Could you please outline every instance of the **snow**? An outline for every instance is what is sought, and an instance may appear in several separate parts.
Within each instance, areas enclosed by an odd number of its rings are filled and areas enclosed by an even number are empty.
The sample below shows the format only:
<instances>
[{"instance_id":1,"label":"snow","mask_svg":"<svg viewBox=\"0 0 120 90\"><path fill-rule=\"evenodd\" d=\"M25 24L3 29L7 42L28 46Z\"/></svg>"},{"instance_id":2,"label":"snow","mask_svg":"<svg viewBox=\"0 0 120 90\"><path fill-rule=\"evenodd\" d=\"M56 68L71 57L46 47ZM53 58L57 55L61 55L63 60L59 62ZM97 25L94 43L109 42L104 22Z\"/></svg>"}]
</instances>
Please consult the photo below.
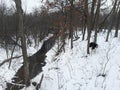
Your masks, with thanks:
<instances>
[{"instance_id":1,"label":"snow","mask_svg":"<svg viewBox=\"0 0 120 90\"><path fill-rule=\"evenodd\" d=\"M79 39L76 41L74 41L74 45L73 49L70 49L70 40L66 40L65 52L61 52L59 55L55 56L55 52L57 51L57 44L46 54L47 56L46 61L47 63L45 67L43 67L43 72L41 73L31 80L31 82L35 82L39 83L41 79L41 75L44 74L44 76L40 90L120 90L120 54L119 56L120 50L120 37L116 38L114 38L114 33L113 31L110 35L109 41L107 42L105 42L106 37L106 33L100 32L98 35L97 44L98 42L98 47L95 52L91 52L90 56L89 54L88 56L86 52L87 40L82 41L81 38L82 36L80 31L79 33L80 39ZM12 63L11 67L12 68L8 69L8 63L7 63L1 67L0 68L0 90L4 90L6 80L8 82L12 81L11 80L11 79L14 75L16 70L21 66L21 62L18 60L14 60ZM1 52L0 59L1 60L5 59L5 51L2 49L0 49ZM32 85L27 88L21 89L24 90L35 90L35 87L31 84ZM33 53L37 50L32 47L30 50L31 53ZM91 42L93 39L93 35L91 38ZM120 31L119 34L120 36Z\"/></svg>"}]
</instances>

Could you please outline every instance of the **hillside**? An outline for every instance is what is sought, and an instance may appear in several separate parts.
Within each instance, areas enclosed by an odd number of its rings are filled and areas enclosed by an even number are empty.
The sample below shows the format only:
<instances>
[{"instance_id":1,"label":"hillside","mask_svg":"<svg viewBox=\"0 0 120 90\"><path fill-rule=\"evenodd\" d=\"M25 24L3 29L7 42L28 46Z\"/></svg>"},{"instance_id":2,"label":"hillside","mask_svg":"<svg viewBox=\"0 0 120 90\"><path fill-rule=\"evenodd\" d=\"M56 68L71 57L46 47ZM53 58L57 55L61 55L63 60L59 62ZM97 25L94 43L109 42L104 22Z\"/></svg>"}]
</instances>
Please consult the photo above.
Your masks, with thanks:
<instances>
[{"instance_id":1,"label":"hillside","mask_svg":"<svg viewBox=\"0 0 120 90\"><path fill-rule=\"evenodd\" d=\"M114 33L113 31L110 35L109 41L107 42L105 42L106 37L106 33L100 32L98 35L98 40L97 38L98 45L98 49L97 47L96 52L93 52L89 55L87 55L86 50L87 40L82 41L81 38L81 32L79 32L79 34L80 38L78 40L74 41L74 47L71 51L70 46L70 41L68 40L66 40L65 52L61 52L59 55L55 56L55 52L57 47L57 45L56 45L46 54L47 56L46 60L47 64L43 69L43 72L38 75L33 79L32 78L31 82L35 82L39 83L41 78L42 73L44 75L41 87L42 88L38 90L120 90L120 59L119 61L120 55L119 56L120 50L120 37L116 38L114 38ZM21 58L18 60L13 60L10 70L8 67L9 63L4 64L0 69L1 73L0 74L0 90L4 90L5 86L6 87L5 83L7 82L11 82L11 79L22 64L22 60ZM6 58L5 51L1 48L0 60L4 60ZM32 47L28 49L29 54L36 52L37 50L39 50ZM35 88L31 83L31 86L27 88L26 89L27 90L35 90ZM91 40L92 42L93 37L92 35ZM24 89L26 88L22 89L22 90L26 90ZM18 53L20 52L15 52Z\"/></svg>"},{"instance_id":2,"label":"hillside","mask_svg":"<svg viewBox=\"0 0 120 90\"><path fill-rule=\"evenodd\" d=\"M99 45L95 52L91 52L93 53L89 55L86 54L86 49L87 41L81 41L81 37L76 41L74 41L74 47L71 51L70 46L70 41L68 40L66 40L66 51L61 53L57 56L55 56L55 51L57 46L55 46L47 53L47 57L46 60L47 64L43 69L44 79L43 77L42 85L40 90L120 90L120 59L120 54L119 56L120 50L120 37L118 38L114 38L114 32L112 32L110 37L109 42L105 42L106 35L107 34L102 32L98 34L98 45ZM39 82L40 80L41 74L35 78L31 81ZM30 89L34 87L32 86L27 89L28 90L32 90ZM79 36L81 36L81 33L79 33Z\"/></svg>"}]
</instances>

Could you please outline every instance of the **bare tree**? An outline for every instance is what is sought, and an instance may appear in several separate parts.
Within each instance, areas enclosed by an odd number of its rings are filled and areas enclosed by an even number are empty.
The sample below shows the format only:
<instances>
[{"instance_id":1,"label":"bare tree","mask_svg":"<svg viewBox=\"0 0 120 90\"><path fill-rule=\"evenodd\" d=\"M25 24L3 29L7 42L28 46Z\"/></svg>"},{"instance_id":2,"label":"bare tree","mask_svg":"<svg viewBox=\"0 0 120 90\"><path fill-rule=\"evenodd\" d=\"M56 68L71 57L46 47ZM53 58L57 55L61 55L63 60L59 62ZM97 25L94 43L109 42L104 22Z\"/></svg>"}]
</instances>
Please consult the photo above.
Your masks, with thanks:
<instances>
[{"instance_id":1,"label":"bare tree","mask_svg":"<svg viewBox=\"0 0 120 90\"><path fill-rule=\"evenodd\" d=\"M118 6L118 10L116 18L116 22L115 29L116 30L115 33L115 37L118 37L118 31L120 23L120 2L119 0Z\"/></svg>"},{"instance_id":2,"label":"bare tree","mask_svg":"<svg viewBox=\"0 0 120 90\"><path fill-rule=\"evenodd\" d=\"M70 3L70 15L69 28L69 36L71 39L71 50L73 47L73 26L72 21L73 23L73 16L74 4L73 6L74 0L68 0Z\"/></svg>"},{"instance_id":3,"label":"bare tree","mask_svg":"<svg viewBox=\"0 0 120 90\"><path fill-rule=\"evenodd\" d=\"M119 0L115 0L114 3L112 10L112 14L111 15L112 17L109 28L108 29L106 40L107 43L109 36L109 35L113 27L115 20L115 14L116 8L118 1Z\"/></svg>"},{"instance_id":4,"label":"bare tree","mask_svg":"<svg viewBox=\"0 0 120 90\"><path fill-rule=\"evenodd\" d=\"M91 53L89 51L89 46L91 34L92 29L93 31L94 25L94 20L93 22L94 18L94 14L96 2L96 0L92 0L92 2L91 11L87 21L88 21L87 26L88 24L88 32L87 41L88 39L87 46L87 54Z\"/></svg>"},{"instance_id":5,"label":"bare tree","mask_svg":"<svg viewBox=\"0 0 120 90\"><path fill-rule=\"evenodd\" d=\"M101 0L98 0L97 5L96 14L95 12L94 22L95 26L94 27L95 31L94 40L95 44L97 42L97 38L98 26L99 16L100 12Z\"/></svg>"},{"instance_id":6,"label":"bare tree","mask_svg":"<svg viewBox=\"0 0 120 90\"><path fill-rule=\"evenodd\" d=\"M83 35L82 40L84 40L85 34L85 32L87 28L87 24L88 20L87 22L88 18L88 0L85 0L84 3L84 7L83 5L84 9L84 15L85 19L84 17L83 28Z\"/></svg>"},{"instance_id":7,"label":"bare tree","mask_svg":"<svg viewBox=\"0 0 120 90\"><path fill-rule=\"evenodd\" d=\"M21 0L14 0L14 1L16 5L17 12L18 18L18 24L19 36L21 41L22 51L24 63L24 78L26 86L28 86L30 81L29 74L29 60L27 56L26 42L26 40L23 27L23 11L21 5Z\"/></svg>"}]
</instances>

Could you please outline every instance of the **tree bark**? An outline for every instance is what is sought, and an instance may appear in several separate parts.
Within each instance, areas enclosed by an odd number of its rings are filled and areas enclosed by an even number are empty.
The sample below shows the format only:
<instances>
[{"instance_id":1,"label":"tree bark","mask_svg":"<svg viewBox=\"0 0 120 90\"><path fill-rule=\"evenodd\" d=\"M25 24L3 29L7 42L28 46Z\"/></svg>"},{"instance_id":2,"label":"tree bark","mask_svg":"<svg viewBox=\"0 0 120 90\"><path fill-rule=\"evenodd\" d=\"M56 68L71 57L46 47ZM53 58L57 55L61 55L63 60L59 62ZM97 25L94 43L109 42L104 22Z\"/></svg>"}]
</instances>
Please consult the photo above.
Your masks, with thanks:
<instances>
[{"instance_id":1,"label":"tree bark","mask_svg":"<svg viewBox=\"0 0 120 90\"><path fill-rule=\"evenodd\" d=\"M84 5L84 17L85 17L84 21L83 25L84 23L83 28L83 33L82 40L84 40L85 35L87 27L87 24L88 20L87 22L88 18L88 0L85 0Z\"/></svg>"},{"instance_id":2,"label":"tree bark","mask_svg":"<svg viewBox=\"0 0 120 90\"><path fill-rule=\"evenodd\" d=\"M92 29L93 31L94 25L93 21L94 15L95 5L96 1L95 3L96 0L92 0L92 3L91 12L89 16L87 22L88 20L88 32L87 41L88 39L87 46L87 54L90 54L89 50L89 46L91 34Z\"/></svg>"},{"instance_id":3,"label":"tree bark","mask_svg":"<svg viewBox=\"0 0 120 90\"><path fill-rule=\"evenodd\" d=\"M113 25L115 21L115 13L114 15L116 8L116 7L118 0L115 0L115 2L113 8L112 15L112 19L110 23L110 25L108 29L106 40L106 43L108 41L109 37L109 35L113 27Z\"/></svg>"},{"instance_id":4,"label":"tree bark","mask_svg":"<svg viewBox=\"0 0 120 90\"><path fill-rule=\"evenodd\" d=\"M17 12L18 18L18 23L19 35L21 42L22 50L23 58L24 64L23 62L24 66L24 78L26 86L28 86L30 81L29 70L29 60L27 56L27 51L26 44L26 40L23 27L23 12L21 4L21 0L14 0L16 5Z\"/></svg>"},{"instance_id":5,"label":"tree bark","mask_svg":"<svg viewBox=\"0 0 120 90\"><path fill-rule=\"evenodd\" d=\"M97 42L97 38L98 26L99 16L100 12L101 0L98 0L98 3L96 11L94 23L95 25L94 29L95 29L94 42L96 43Z\"/></svg>"},{"instance_id":6,"label":"tree bark","mask_svg":"<svg viewBox=\"0 0 120 90\"><path fill-rule=\"evenodd\" d=\"M69 35L71 39L71 50L73 47L73 23L72 25L73 19L73 6L74 8L73 1L75 0L69 0L70 2L70 16L69 29Z\"/></svg>"},{"instance_id":7,"label":"tree bark","mask_svg":"<svg viewBox=\"0 0 120 90\"><path fill-rule=\"evenodd\" d=\"M118 37L118 31L120 24L120 7L118 5L119 9L119 10L117 14L116 22L115 31L116 29L115 33L115 37ZM119 4L120 6L120 1Z\"/></svg>"}]
</instances>

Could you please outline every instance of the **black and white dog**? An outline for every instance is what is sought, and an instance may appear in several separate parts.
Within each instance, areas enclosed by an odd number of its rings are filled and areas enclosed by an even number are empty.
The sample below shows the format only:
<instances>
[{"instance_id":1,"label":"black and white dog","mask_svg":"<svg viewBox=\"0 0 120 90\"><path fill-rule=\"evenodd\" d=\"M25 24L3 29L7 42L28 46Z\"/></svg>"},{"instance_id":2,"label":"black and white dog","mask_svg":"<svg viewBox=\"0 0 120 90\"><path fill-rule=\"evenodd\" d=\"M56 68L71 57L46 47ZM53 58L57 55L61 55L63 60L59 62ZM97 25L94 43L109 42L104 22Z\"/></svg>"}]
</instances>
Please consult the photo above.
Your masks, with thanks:
<instances>
[{"instance_id":1,"label":"black and white dog","mask_svg":"<svg viewBox=\"0 0 120 90\"><path fill-rule=\"evenodd\" d=\"M91 52L94 51L95 53L96 49L97 47L98 49L98 44L94 42L91 42L89 45L90 49L91 47Z\"/></svg>"}]
</instances>

